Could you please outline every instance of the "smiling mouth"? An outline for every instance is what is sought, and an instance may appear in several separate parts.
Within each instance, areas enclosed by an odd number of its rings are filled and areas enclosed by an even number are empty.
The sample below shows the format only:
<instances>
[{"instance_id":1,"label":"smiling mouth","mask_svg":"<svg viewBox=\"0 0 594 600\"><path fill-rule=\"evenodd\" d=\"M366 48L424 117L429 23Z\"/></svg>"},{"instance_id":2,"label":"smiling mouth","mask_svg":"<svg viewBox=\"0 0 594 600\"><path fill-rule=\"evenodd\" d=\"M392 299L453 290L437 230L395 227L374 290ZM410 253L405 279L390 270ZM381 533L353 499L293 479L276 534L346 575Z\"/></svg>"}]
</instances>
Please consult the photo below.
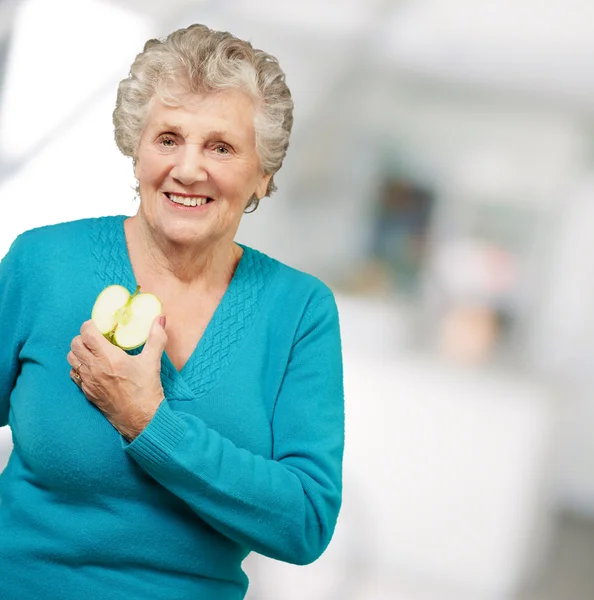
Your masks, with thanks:
<instances>
[{"instance_id":1,"label":"smiling mouth","mask_svg":"<svg viewBox=\"0 0 594 600\"><path fill-rule=\"evenodd\" d=\"M214 201L214 199L210 197L198 196L183 196L170 193L164 192L165 196L174 203L181 206L192 207L201 206L210 203Z\"/></svg>"}]
</instances>

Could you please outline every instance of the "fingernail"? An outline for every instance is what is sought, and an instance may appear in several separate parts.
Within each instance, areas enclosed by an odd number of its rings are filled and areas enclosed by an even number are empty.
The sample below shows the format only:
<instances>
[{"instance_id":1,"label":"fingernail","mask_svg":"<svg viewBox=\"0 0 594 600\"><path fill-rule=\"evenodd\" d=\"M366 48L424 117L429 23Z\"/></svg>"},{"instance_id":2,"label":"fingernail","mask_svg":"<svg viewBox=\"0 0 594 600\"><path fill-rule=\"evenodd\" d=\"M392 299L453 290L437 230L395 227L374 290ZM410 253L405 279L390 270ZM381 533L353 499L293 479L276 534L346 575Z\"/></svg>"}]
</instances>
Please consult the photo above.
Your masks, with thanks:
<instances>
[{"instance_id":1,"label":"fingernail","mask_svg":"<svg viewBox=\"0 0 594 600\"><path fill-rule=\"evenodd\" d=\"M159 319L159 323L163 329L165 328L166 324L166 317L165 315L161 315Z\"/></svg>"}]
</instances>

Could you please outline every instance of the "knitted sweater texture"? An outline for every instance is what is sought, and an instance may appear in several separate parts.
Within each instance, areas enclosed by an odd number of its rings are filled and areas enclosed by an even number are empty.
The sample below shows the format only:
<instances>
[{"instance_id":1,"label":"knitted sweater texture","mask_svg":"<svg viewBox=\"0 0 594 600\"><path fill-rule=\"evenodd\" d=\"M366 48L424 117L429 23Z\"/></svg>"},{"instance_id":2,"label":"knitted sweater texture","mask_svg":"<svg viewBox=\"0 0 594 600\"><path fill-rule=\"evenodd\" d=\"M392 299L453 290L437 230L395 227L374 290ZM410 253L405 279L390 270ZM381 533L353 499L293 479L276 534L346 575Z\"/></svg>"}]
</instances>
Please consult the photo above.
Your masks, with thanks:
<instances>
[{"instance_id":1,"label":"knitted sweater texture","mask_svg":"<svg viewBox=\"0 0 594 600\"><path fill-rule=\"evenodd\" d=\"M343 383L338 315L332 291L317 279L246 247L232 280L199 343L180 372L163 353L160 372L166 398L146 428L129 444L71 380L66 355L102 288L118 283L133 291L137 284L127 251L123 215L75 221L33 229L18 236L0 265L0 426L10 425L15 445L6 469L0 475L0 597L4 600L79 600L84 597L105 600L237 600L244 598L249 582L240 564L251 550L290 563L307 564L320 556L331 539L341 503L344 420Z\"/></svg>"}]
</instances>

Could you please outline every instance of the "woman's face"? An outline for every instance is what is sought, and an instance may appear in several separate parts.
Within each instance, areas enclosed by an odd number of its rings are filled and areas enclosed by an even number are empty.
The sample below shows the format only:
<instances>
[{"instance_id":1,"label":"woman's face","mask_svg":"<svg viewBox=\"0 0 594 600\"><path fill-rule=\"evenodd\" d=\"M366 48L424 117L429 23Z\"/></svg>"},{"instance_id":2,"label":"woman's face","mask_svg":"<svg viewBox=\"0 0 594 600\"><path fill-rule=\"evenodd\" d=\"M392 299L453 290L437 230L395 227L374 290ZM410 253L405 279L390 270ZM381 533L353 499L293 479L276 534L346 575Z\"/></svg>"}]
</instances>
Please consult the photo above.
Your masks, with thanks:
<instances>
[{"instance_id":1,"label":"woman's face","mask_svg":"<svg viewBox=\"0 0 594 600\"><path fill-rule=\"evenodd\" d=\"M140 140L136 160L135 173L138 180L141 200L139 214L152 230L172 243L206 246L233 241L246 205L255 193L261 199L265 194L270 176L262 173L257 153L254 125L254 107L250 98L241 91L229 90L218 94L193 96L191 101L180 107L168 107L155 98L151 103L145 127Z\"/></svg>"}]
</instances>

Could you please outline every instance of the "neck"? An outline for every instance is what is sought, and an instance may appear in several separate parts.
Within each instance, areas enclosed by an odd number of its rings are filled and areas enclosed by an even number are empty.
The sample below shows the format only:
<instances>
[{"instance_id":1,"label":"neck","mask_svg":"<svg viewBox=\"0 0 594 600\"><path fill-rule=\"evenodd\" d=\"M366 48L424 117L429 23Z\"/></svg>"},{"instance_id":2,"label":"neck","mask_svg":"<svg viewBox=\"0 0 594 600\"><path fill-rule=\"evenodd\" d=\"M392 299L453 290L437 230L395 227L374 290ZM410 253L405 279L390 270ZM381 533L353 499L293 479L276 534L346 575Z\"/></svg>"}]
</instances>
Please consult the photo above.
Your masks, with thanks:
<instances>
[{"instance_id":1,"label":"neck","mask_svg":"<svg viewBox=\"0 0 594 600\"><path fill-rule=\"evenodd\" d=\"M230 240L221 240L217 245L195 246L171 243L154 231L137 215L127 219L124 223L130 256L134 267L151 278L157 278L171 286L175 286L179 288L212 291L227 287L232 278L243 252L242 248Z\"/></svg>"}]
</instances>

